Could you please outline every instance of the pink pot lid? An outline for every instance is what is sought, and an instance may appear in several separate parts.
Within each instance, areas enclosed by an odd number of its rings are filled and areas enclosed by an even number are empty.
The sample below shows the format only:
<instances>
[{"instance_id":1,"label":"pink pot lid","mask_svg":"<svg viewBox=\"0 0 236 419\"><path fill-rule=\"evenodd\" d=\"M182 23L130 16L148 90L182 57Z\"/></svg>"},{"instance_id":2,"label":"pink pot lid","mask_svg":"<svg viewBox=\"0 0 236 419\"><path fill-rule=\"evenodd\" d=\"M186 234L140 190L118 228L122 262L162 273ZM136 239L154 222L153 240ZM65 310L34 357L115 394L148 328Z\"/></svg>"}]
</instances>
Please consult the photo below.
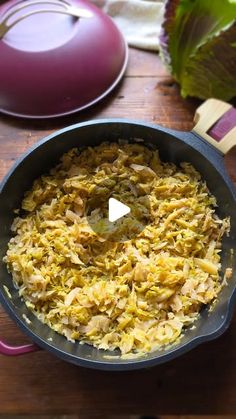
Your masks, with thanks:
<instances>
[{"instance_id":1,"label":"pink pot lid","mask_svg":"<svg viewBox=\"0 0 236 419\"><path fill-rule=\"evenodd\" d=\"M0 111L12 115L30 118L46 118L66 115L86 108L99 101L112 90L122 77L126 68L128 56L128 50L126 42L118 29L110 18L92 4L85 0L48 0L30 0L20 1L11 0L0 7L0 81ZM62 13L55 13L63 4L75 8L89 16L78 18ZM17 23L1 35L1 24L10 13L14 12L6 24ZM32 14L20 20L26 14ZM31 13L40 10L40 13Z\"/></svg>"}]
</instances>

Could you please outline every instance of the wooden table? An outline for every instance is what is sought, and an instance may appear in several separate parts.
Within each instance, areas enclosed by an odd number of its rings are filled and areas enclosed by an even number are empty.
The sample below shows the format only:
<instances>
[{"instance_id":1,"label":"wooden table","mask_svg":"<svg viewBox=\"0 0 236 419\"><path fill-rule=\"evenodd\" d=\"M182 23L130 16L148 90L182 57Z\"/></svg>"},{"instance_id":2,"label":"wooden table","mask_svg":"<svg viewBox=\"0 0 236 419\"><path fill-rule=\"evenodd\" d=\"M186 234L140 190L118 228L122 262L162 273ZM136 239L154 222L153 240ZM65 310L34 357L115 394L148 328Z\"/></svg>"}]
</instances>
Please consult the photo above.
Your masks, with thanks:
<instances>
[{"instance_id":1,"label":"wooden table","mask_svg":"<svg viewBox=\"0 0 236 419\"><path fill-rule=\"evenodd\" d=\"M236 342L236 316L228 331L218 340L205 344L176 360L164 365L142 371L114 373L89 370L68 364L43 351L16 358L0 357L0 415L12 414L67 414L78 413L93 416L97 413L101 417L110 414L146 414L221 414L236 414ZM191 130L194 112L199 103L197 100L184 100L180 97L178 88L162 65L157 54L135 50L131 50L128 70L122 82L109 97L90 110L60 119L48 121L38 121L22 120L1 115L0 124L0 177L2 177L21 153L43 136L63 126L93 118L110 117L130 117L159 124L181 130ZM0 336L10 343L24 343L28 340L0 307ZM226 158L228 170L236 182L235 151Z\"/></svg>"}]
</instances>

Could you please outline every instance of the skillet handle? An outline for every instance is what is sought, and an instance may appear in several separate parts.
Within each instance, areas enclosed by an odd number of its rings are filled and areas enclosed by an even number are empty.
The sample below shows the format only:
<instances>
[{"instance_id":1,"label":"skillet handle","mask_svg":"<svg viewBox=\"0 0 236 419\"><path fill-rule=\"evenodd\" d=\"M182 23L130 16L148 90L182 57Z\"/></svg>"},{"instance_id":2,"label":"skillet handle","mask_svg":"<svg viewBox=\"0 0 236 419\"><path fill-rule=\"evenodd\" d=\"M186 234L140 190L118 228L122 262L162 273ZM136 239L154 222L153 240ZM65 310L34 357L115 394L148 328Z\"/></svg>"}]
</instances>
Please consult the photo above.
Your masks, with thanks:
<instances>
[{"instance_id":1,"label":"skillet handle","mask_svg":"<svg viewBox=\"0 0 236 419\"><path fill-rule=\"evenodd\" d=\"M222 101L215 99L209 99L203 103L196 111L194 118L195 125L192 131L197 134L208 142L224 154L225 154L234 146L236 146L236 109L232 105Z\"/></svg>"},{"instance_id":2,"label":"skillet handle","mask_svg":"<svg viewBox=\"0 0 236 419\"><path fill-rule=\"evenodd\" d=\"M0 342L0 354L10 356L14 356L23 355L30 352L34 352L40 350L41 348L34 344L28 344L20 346L11 346L1 341Z\"/></svg>"}]
</instances>

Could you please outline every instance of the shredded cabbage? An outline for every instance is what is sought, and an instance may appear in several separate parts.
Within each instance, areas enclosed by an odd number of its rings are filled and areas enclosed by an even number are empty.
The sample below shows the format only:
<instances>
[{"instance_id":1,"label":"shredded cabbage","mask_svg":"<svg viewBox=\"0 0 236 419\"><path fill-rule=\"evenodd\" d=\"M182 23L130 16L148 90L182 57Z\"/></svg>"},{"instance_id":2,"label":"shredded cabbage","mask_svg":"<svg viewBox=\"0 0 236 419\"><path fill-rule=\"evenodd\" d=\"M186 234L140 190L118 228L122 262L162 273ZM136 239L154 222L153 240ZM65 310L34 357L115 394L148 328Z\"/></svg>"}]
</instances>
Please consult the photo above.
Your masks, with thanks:
<instances>
[{"instance_id":1,"label":"shredded cabbage","mask_svg":"<svg viewBox=\"0 0 236 419\"><path fill-rule=\"evenodd\" d=\"M191 164L183 163L178 167L172 163L161 163L157 150L151 150L140 144L121 143L104 143L96 147L81 150L72 149L62 157L61 162L46 175L42 176L34 182L32 189L25 194L21 214L13 221L12 230L14 235L10 240L7 253L4 259L16 285L30 310L43 322L70 340L78 340L89 343L100 349L111 350L119 348L122 354L148 352L177 341L185 327L195 321L202 306L213 302L221 289L220 266L221 237L229 231L229 219L219 219L215 212L216 200ZM94 185L98 185L105 178L111 179L115 172L118 185L108 181L100 195L117 187L122 201L123 186L131 181L136 185L135 196L138 209L145 212L144 190L150 201L151 220L141 233L131 240L120 242L106 240L93 232L86 216L86 204ZM89 217L96 218L99 211L99 201L96 209ZM139 188L142 184L142 196Z\"/></svg>"}]
</instances>

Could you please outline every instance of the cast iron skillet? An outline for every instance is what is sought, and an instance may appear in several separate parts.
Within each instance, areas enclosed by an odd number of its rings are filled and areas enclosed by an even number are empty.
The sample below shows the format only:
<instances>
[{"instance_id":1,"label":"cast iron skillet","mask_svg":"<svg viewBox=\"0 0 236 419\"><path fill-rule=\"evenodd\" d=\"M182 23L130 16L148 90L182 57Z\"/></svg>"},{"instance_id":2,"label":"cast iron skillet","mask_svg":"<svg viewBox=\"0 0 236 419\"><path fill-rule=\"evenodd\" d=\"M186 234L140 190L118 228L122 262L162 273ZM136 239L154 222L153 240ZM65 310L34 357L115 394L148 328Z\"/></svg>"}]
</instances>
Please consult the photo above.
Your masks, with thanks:
<instances>
[{"instance_id":1,"label":"cast iron skillet","mask_svg":"<svg viewBox=\"0 0 236 419\"><path fill-rule=\"evenodd\" d=\"M127 120L112 119L91 121L74 125L61 130L41 140L19 159L2 182L0 193L0 301L10 315L35 344L12 348L0 341L0 352L10 355L20 354L34 350L41 347L53 353L63 359L77 365L106 370L128 370L149 367L166 362L188 351L203 342L211 340L222 334L227 328L231 319L236 298L236 284L235 257L230 257L230 249L235 248L236 226L235 218L236 204L236 191L225 171L222 153L199 137L199 132L210 142L225 152L236 142L235 128L221 140L217 142L204 132L228 111L223 124L219 123L218 128L211 131L218 135L224 125L231 106L222 102L211 100L201 106L197 115L198 122L195 128L195 132L178 132L158 126ZM25 191L31 187L33 180L55 165L62 154L73 147L95 145L103 141L115 141L121 138L127 139L142 138L147 143L151 143L157 146L162 160L173 162L177 164L183 161L189 161L196 167L205 179L210 190L216 197L219 206L218 213L220 217L231 216L231 229L230 236L224 238L222 256L222 271L228 266L233 267L233 276L228 286L224 288L220 294L219 301L213 310L203 309L194 329L187 329L181 341L175 346L150 353L140 358L125 360L119 359L119 352L109 352L96 349L89 345L69 342L62 336L51 330L48 326L43 324L29 311L13 286L11 277L8 273L2 259L6 252L11 233L10 229L14 216L13 210L19 207ZM228 126L232 127L232 118L228 122Z\"/></svg>"}]
</instances>

